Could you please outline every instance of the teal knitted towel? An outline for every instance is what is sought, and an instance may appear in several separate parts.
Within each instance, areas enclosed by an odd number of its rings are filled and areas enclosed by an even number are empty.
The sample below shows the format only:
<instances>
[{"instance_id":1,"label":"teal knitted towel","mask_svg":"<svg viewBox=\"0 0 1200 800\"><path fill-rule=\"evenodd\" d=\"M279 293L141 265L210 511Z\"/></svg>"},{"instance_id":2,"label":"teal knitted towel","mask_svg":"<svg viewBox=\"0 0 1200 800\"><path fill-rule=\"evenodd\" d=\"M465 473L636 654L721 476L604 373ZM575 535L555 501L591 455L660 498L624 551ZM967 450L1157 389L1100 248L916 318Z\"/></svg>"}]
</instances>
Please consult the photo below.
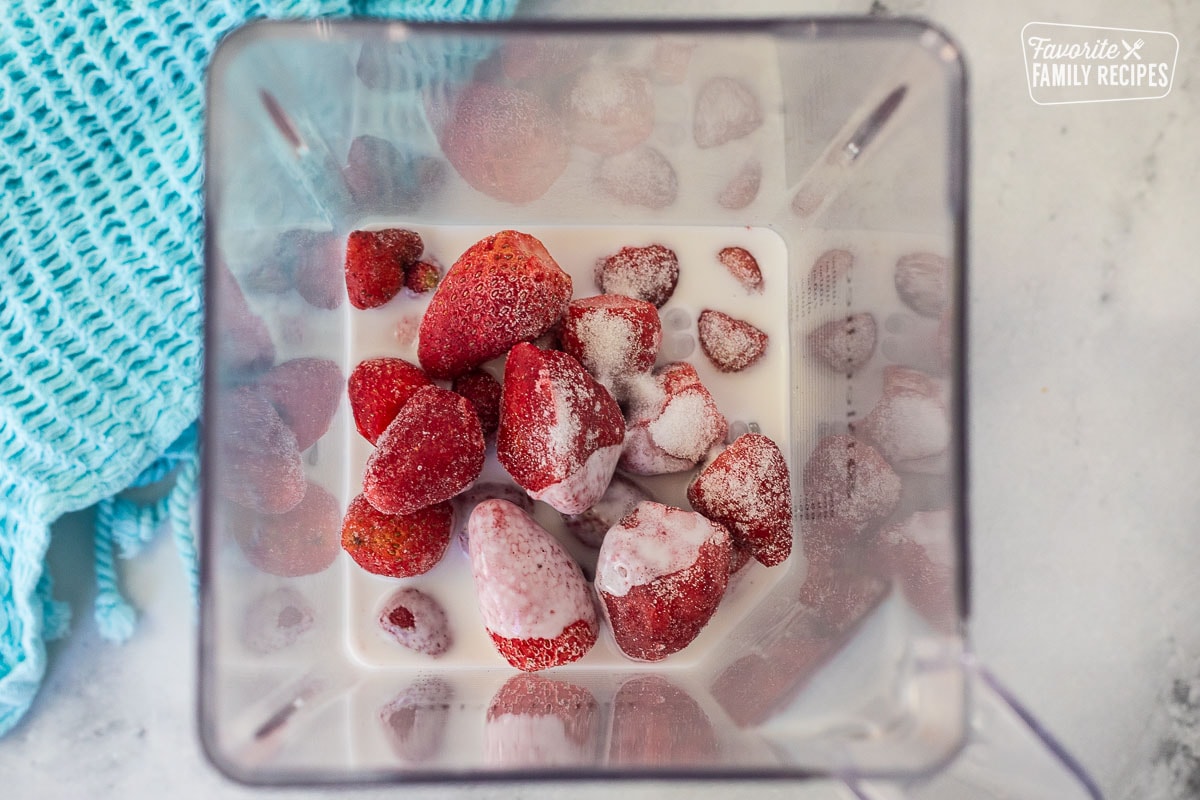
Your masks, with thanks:
<instances>
[{"instance_id":1,"label":"teal knitted towel","mask_svg":"<svg viewBox=\"0 0 1200 800\"><path fill-rule=\"evenodd\" d=\"M376 14L411 19L499 18L511 14L517 0L3 0L0 14L0 304L0 736L12 728L27 709L44 673L44 640L65 632L67 609L54 601L44 563L51 523L62 514L97 504L95 551L98 588L96 618L103 636L119 641L133 632L134 612L119 594L113 570L114 550L131 556L168 518L194 585L195 551L190 531L191 500L197 473L195 421L200 409L202 294L201 130L204 68L217 41L230 29L253 17ZM147 507L117 494L123 489L167 479L173 473L173 490Z\"/></svg>"}]
</instances>

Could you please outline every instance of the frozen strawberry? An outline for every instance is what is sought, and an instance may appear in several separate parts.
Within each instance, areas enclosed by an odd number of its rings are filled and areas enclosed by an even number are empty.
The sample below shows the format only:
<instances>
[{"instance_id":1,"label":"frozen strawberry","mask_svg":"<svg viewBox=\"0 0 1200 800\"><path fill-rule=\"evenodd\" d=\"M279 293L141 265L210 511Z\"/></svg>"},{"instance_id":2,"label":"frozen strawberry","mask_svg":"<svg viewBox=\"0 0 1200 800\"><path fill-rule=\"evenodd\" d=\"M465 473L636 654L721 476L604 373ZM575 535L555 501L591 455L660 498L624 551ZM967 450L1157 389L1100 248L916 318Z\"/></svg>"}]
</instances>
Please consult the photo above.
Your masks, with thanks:
<instances>
[{"instance_id":1,"label":"frozen strawberry","mask_svg":"<svg viewBox=\"0 0 1200 800\"><path fill-rule=\"evenodd\" d=\"M647 138L653 129L655 112L653 95L649 81L640 73L628 67L594 67L585 70L578 75L567 92L563 102L564 117L574 142L584 148L603 155L611 155L629 150Z\"/></svg>"},{"instance_id":2,"label":"frozen strawberry","mask_svg":"<svg viewBox=\"0 0 1200 800\"><path fill-rule=\"evenodd\" d=\"M850 373L866 364L874 351L876 340L876 325L873 315L864 312L850 315L821 325L807 336L808 351L816 358L837 372Z\"/></svg>"},{"instance_id":3,"label":"frozen strawberry","mask_svg":"<svg viewBox=\"0 0 1200 800\"><path fill-rule=\"evenodd\" d=\"M582 543L593 548L599 548L607 532L643 501L652 499L646 490L631 480L616 474L600 499L590 508L578 514L564 516L565 527Z\"/></svg>"},{"instance_id":4,"label":"frozen strawberry","mask_svg":"<svg viewBox=\"0 0 1200 800\"><path fill-rule=\"evenodd\" d=\"M443 746L446 725L450 714L450 705L455 695L451 685L440 677L421 677L408 686L379 710L380 723L395 755L405 761L415 763L426 763L437 755Z\"/></svg>"},{"instance_id":5,"label":"frozen strawberry","mask_svg":"<svg viewBox=\"0 0 1200 800\"><path fill-rule=\"evenodd\" d=\"M947 259L936 254L921 252L902 256L897 262L895 270L895 284L901 300L920 315L935 318L939 317L949 304L949 269Z\"/></svg>"},{"instance_id":6,"label":"frozen strawberry","mask_svg":"<svg viewBox=\"0 0 1200 800\"><path fill-rule=\"evenodd\" d=\"M659 244L653 244L645 247L625 247L616 253L599 261L596 266L595 279L600 291L606 294L622 295L650 303L660 308L669 300L674 291L679 278L679 262L675 252Z\"/></svg>"},{"instance_id":7,"label":"frozen strawberry","mask_svg":"<svg viewBox=\"0 0 1200 800\"><path fill-rule=\"evenodd\" d=\"M428 572L442 559L450 538L453 510L448 502L440 502L407 514L389 514L376 510L365 496L360 493L351 503L341 524L341 545L357 564L370 573L392 577L410 577Z\"/></svg>"},{"instance_id":8,"label":"frozen strawberry","mask_svg":"<svg viewBox=\"0 0 1200 800\"><path fill-rule=\"evenodd\" d=\"M413 212L420 206L423 199L430 196L445 183L445 163L438 159L402 152L392 142L369 135L361 135L352 141L342 174L353 205L361 213L392 214Z\"/></svg>"},{"instance_id":9,"label":"frozen strawberry","mask_svg":"<svg viewBox=\"0 0 1200 800\"><path fill-rule=\"evenodd\" d=\"M767 334L745 321L734 318L722 312L706 309L700 315L697 321L698 334L702 350L714 366L722 372L737 372L745 369L759 360L765 352L768 341Z\"/></svg>"},{"instance_id":10,"label":"frozen strawberry","mask_svg":"<svg viewBox=\"0 0 1200 800\"><path fill-rule=\"evenodd\" d=\"M345 275L347 291L352 305L360 309L374 308L385 304L398 294L404 285L405 273L419 258L423 249L423 243L419 235L412 231L401 229L385 229L376 231L353 230L348 237L345 262Z\"/></svg>"},{"instance_id":11,"label":"frozen strawberry","mask_svg":"<svg viewBox=\"0 0 1200 800\"><path fill-rule=\"evenodd\" d=\"M419 295L436 288L442 274L437 265L429 261L418 261L406 268L404 280L404 288L412 294Z\"/></svg>"},{"instance_id":12,"label":"frozen strawberry","mask_svg":"<svg viewBox=\"0 0 1200 800\"><path fill-rule=\"evenodd\" d=\"M885 528L872 543L870 564L873 572L881 577L897 579L905 596L920 613L940 630L948 632L955 626L958 605L956 597L955 566L956 562L951 513L947 509L929 512L916 512L906 519Z\"/></svg>"},{"instance_id":13,"label":"frozen strawberry","mask_svg":"<svg viewBox=\"0 0 1200 800\"><path fill-rule=\"evenodd\" d=\"M571 355L556 351L544 351L523 342L512 348L506 362L496 456L511 477L535 499L545 502L564 514L578 514L593 505L602 495L616 467L624 437L624 421L619 407L607 389L595 381Z\"/></svg>"},{"instance_id":14,"label":"frozen strawberry","mask_svg":"<svg viewBox=\"0 0 1200 800\"><path fill-rule=\"evenodd\" d=\"M343 300L340 240L332 231L317 231L306 229L291 229L283 232L276 238L271 255L254 271L252 280L257 290L283 294L294 286L309 304L317 308L334 309L340 306Z\"/></svg>"},{"instance_id":15,"label":"frozen strawberry","mask_svg":"<svg viewBox=\"0 0 1200 800\"><path fill-rule=\"evenodd\" d=\"M882 579L863 573L855 568L817 562L811 562L805 580L797 596L799 602L810 609L818 623L819 629L828 634L844 632L878 606L887 594L887 583Z\"/></svg>"},{"instance_id":16,"label":"frozen strawberry","mask_svg":"<svg viewBox=\"0 0 1200 800\"><path fill-rule=\"evenodd\" d=\"M218 259L212 271L211 278L215 300L213 320L219 331L216 342L220 357L220 363L235 374L260 372L270 367L275 361L275 348L265 323L250 307L236 279L222 261Z\"/></svg>"},{"instance_id":17,"label":"frozen strawberry","mask_svg":"<svg viewBox=\"0 0 1200 800\"><path fill-rule=\"evenodd\" d=\"M427 387L416 392L402 408L377 441L375 450L367 461L364 478L363 492L370 504L384 513L404 515L449 499L470 485L482 471L485 445L478 415L468 400L450 391L436 387Z\"/></svg>"},{"instance_id":18,"label":"frozen strawberry","mask_svg":"<svg viewBox=\"0 0 1200 800\"><path fill-rule=\"evenodd\" d=\"M744 164L722 189L718 196L718 202L721 207L730 210L739 210L744 208L754 201L760 189L762 174L761 162L757 159L751 159Z\"/></svg>"},{"instance_id":19,"label":"frozen strawberry","mask_svg":"<svg viewBox=\"0 0 1200 800\"><path fill-rule=\"evenodd\" d=\"M905 470L913 466L919 471L932 464L933 459L944 454L949 447L951 435L948 412L933 381L921 373L912 370L894 371L885 373L885 387L883 395L876 405L855 429L856 434L875 446L895 468Z\"/></svg>"},{"instance_id":20,"label":"frozen strawberry","mask_svg":"<svg viewBox=\"0 0 1200 800\"><path fill-rule=\"evenodd\" d=\"M701 382L695 368L685 362L674 362L658 368L651 379L641 379L625 384L624 391L628 408L627 414L628 426L619 468L638 475L655 475L683 471L694 467L713 447L727 436L728 422L718 409L711 395Z\"/></svg>"},{"instance_id":21,"label":"frozen strawberry","mask_svg":"<svg viewBox=\"0 0 1200 800\"><path fill-rule=\"evenodd\" d=\"M532 340L546 331L563 316L572 294L572 283L537 238L510 229L488 237L470 247L448 271L432 299L421 324L418 351L420 363L430 376L441 379L451 379L503 354L519 342Z\"/></svg>"},{"instance_id":22,"label":"frozen strawberry","mask_svg":"<svg viewBox=\"0 0 1200 800\"><path fill-rule=\"evenodd\" d=\"M584 65L593 50L592 46L576 37L558 39L536 36L532 37L506 37L501 53L501 63L504 74L512 81L517 82L528 80L547 80L570 74Z\"/></svg>"},{"instance_id":23,"label":"frozen strawberry","mask_svg":"<svg viewBox=\"0 0 1200 800\"><path fill-rule=\"evenodd\" d=\"M379 623L384 633L406 648L435 657L444 653L452 645L452 637L445 610L434 597L414 587L405 587L396 591L388 598L380 612Z\"/></svg>"},{"instance_id":24,"label":"frozen strawberry","mask_svg":"<svg viewBox=\"0 0 1200 800\"><path fill-rule=\"evenodd\" d=\"M686 78L692 55L697 43L692 39L677 37L664 37L656 38L652 59L653 76L656 83L674 85L682 83Z\"/></svg>"},{"instance_id":25,"label":"frozen strawberry","mask_svg":"<svg viewBox=\"0 0 1200 800\"><path fill-rule=\"evenodd\" d=\"M641 661L658 661L690 644L711 618L723 596L729 576L730 536L726 528L692 512L645 500L608 532L600 549L595 585L607 613L616 643L626 656Z\"/></svg>"},{"instance_id":26,"label":"frozen strawberry","mask_svg":"<svg viewBox=\"0 0 1200 800\"><path fill-rule=\"evenodd\" d=\"M757 96L744 83L729 77L717 77L709 80L701 88L697 96L694 117L693 132L697 146L701 148L711 148L748 135L762 125L763 117Z\"/></svg>"},{"instance_id":27,"label":"frozen strawberry","mask_svg":"<svg viewBox=\"0 0 1200 800\"><path fill-rule=\"evenodd\" d=\"M648 423L644 421L633 425L627 430L619 463L620 469L635 475L650 476L676 473L688 470L696 466L696 461L671 456L655 443L648 430Z\"/></svg>"},{"instance_id":28,"label":"frozen strawberry","mask_svg":"<svg viewBox=\"0 0 1200 800\"><path fill-rule=\"evenodd\" d=\"M711 395L700 382L677 389L669 389L667 380L662 383L666 391L666 398L656 416L646 421L647 431L652 441L668 455L695 463L701 460L715 444L724 440L728 429L727 421L717 408ZM674 364L668 367L669 374Z\"/></svg>"},{"instance_id":29,"label":"frozen strawberry","mask_svg":"<svg viewBox=\"0 0 1200 800\"><path fill-rule=\"evenodd\" d=\"M734 541L731 548L730 571L731 576L737 573L753 559L753 554L749 546Z\"/></svg>"},{"instance_id":30,"label":"frozen strawberry","mask_svg":"<svg viewBox=\"0 0 1200 800\"><path fill-rule=\"evenodd\" d=\"M563 122L540 97L522 89L472 82L457 98L439 135L440 146L451 164L471 187L493 198L515 204L527 203L540 198L561 175L568 162L569 148Z\"/></svg>"},{"instance_id":31,"label":"frozen strawberry","mask_svg":"<svg viewBox=\"0 0 1200 800\"><path fill-rule=\"evenodd\" d=\"M560 336L561 349L576 358L597 380L611 389L617 380L629 374L649 371L654 365L662 338L662 328L656 308L650 303L620 295L600 295L573 301L568 305Z\"/></svg>"},{"instance_id":32,"label":"frozen strawberry","mask_svg":"<svg viewBox=\"0 0 1200 800\"><path fill-rule=\"evenodd\" d=\"M217 451L221 469L214 471L217 491L223 497L243 507L267 514L282 514L300 503L306 491L301 452L295 435L261 391L255 387L243 386L220 394L218 398Z\"/></svg>"},{"instance_id":33,"label":"frozen strawberry","mask_svg":"<svg viewBox=\"0 0 1200 800\"><path fill-rule=\"evenodd\" d=\"M339 503L331 494L315 483L307 482L302 500L293 508L283 514L257 514L241 512L229 515L234 535L248 561L261 571L283 577L294 577L321 572L332 563L338 552Z\"/></svg>"},{"instance_id":34,"label":"frozen strawberry","mask_svg":"<svg viewBox=\"0 0 1200 800\"><path fill-rule=\"evenodd\" d=\"M569 663L583 657L597 640L598 626L595 607L580 568L558 541L520 508L503 500L488 500L474 507L468 525L472 571L480 612L488 633L500 654L513 666L524 671L536 671Z\"/></svg>"},{"instance_id":35,"label":"frozen strawberry","mask_svg":"<svg viewBox=\"0 0 1200 800\"><path fill-rule=\"evenodd\" d=\"M241 641L251 651L261 655L269 654L289 647L313 626L314 612L312 606L301 593L290 587L280 587L257 597L252 601L243 618L240 634Z\"/></svg>"},{"instance_id":36,"label":"frozen strawberry","mask_svg":"<svg viewBox=\"0 0 1200 800\"><path fill-rule=\"evenodd\" d=\"M729 272L748 292L763 293L763 280L760 268L756 259L749 251L740 247L726 247L719 251L718 260Z\"/></svg>"},{"instance_id":37,"label":"frozen strawberry","mask_svg":"<svg viewBox=\"0 0 1200 800\"><path fill-rule=\"evenodd\" d=\"M698 703L685 691L658 675L646 675L633 678L622 684L613 701L611 731L609 738L609 763L622 765L673 766L710 763L717 753L717 740L710 720Z\"/></svg>"},{"instance_id":38,"label":"frozen strawberry","mask_svg":"<svg viewBox=\"0 0 1200 800\"><path fill-rule=\"evenodd\" d=\"M790 476L785 459L774 442L763 434L747 433L737 439L708 465L688 487L688 500L696 511L728 528L735 541L749 549L756 560L768 567L781 563L790 555L792 544L792 512Z\"/></svg>"},{"instance_id":39,"label":"frozen strawberry","mask_svg":"<svg viewBox=\"0 0 1200 800\"><path fill-rule=\"evenodd\" d=\"M646 145L608 157L599 166L596 179L599 187L602 191L624 205L634 205L656 210L666 208L675 202L678 192L678 179L674 168L666 157L656 148Z\"/></svg>"},{"instance_id":40,"label":"frozen strawberry","mask_svg":"<svg viewBox=\"0 0 1200 800\"><path fill-rule=\"evenodd\" d=\"M463 551L469 554L469 543L468 524L471 513L479 503L492 499L505 500L517 506L526 512L532 514L534 502L522 489L509 482L483 482L476 484L454 497L451 502L455 512L454 535Z\"/></svg>"},{"instance_id":41,"label":"frozen strawberry","mask_svg":"<svg viewBox=\"0 0 1200 800\"><path fill-rule=\"evenodd\" d=\"M483 435L487 437L497 430L499 423L502 385L491 374L481 369L476 369L454 379L452 386L453 391L469 400L479 417Z\"/></svg>"},{"instance_id":42,"label":"frozen strawberry","mask_svg":"<svg viewBox=\"0 0 1200 800\"><path fill-rule=\"evenodd\" d=\"M485 727L487 763L509 767L529 766L544 768L548 766L593 763L600 734L601 710L594 696L585 688L560 680L550 680L539 675L519 674L509 679L494 696L487 711Z\"/></svg>"},{"instance_id":43,"label":"frozen strawberry","mask_svg":"<svg viewBox=\"0 0 1200 800\"><path fill-rule=\"evenodd\" d=\"M810 297L818 303L829 303L835 301L846 282L854 265L854 256L848 250L834 249L825 252L816 259L809 273L807 283Z\"/></svg>"},{"instance_id":44,"label":"frozen strawberry","mask_svg":"<svg viewBox=\"0 0 1200 800\"><path fill-rule=\"evenodd\" d=\"M348 395L357 430L374 445L407 401L419 390L433 385L420 368L400 358L385 357L364 360L354 368L348 381Z\"/></svg>"},{"instance_id":45,"label":"frozen strawberry","mask_svg":"<svg viewBox=\"0 0 1200 800\"><path fill-rule=\"evenodd\" d=\"M892 365L884 368L884 378L883 395L890 396L905 394L915 394L930 397L941 397L941 390L937 381L927 374L911 368Z\"/></svg>"},{"instance_id":46,"label":"frozen strawberry","mask_svg":"<svg viewBox=\"0 0 1200 800\"><path fill-rule=\"evenodd\" d=\"M805 466L803 478L805 519L817 521L839 521L860 527L890 514L898 505L901 486L900 479L880 453L864 441L848 435L838 434L820 439Z\"/></svg>"},{"instance_id":47,"label":"frozen strawberry","mask_svg":"<svg viewBox=\"0 0 1200 800\"><path fill-rule=\"evenodd\" d=\"M342 395L343 379L338 365L331 360L314 358L296 358L275 366L259 379L259 387L297 438L297 447L303 451L310 447L327 432Z\"/></svg>"}]
</instances>

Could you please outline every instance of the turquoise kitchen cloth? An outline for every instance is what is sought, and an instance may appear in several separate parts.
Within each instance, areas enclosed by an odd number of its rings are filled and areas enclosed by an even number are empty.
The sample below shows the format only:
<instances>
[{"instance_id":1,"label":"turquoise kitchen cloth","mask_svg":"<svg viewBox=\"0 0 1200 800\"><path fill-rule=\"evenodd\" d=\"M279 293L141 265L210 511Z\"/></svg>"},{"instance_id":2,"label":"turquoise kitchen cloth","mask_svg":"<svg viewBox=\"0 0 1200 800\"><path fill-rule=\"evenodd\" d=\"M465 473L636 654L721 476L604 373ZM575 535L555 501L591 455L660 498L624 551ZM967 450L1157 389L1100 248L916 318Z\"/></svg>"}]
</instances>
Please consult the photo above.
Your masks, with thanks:
<instances>
[{"instance_id":1,"label":"turquoise kitchen cloth","mask_svg":"<svg viewBox=\"0 0 1200 800\"><path fill-rule=\"evenodd\" d=\"M197 472L197 432L202 362L202 131L204 70L216 43L231 29L252 18L377 15L414 20L494 18L510 16L518 0L5 0L0 5L0 386L0 736L10 730L28 709L45 671L45 640L66 632L66 606L54 601L44 562L52 523L65 513L96 505L97 624L105 637L119 641L132 633L135 614L121 596L113 570L114 552L130 557L168 519L194 586L196 571L190 517ZM174 474L173 489L148 506L118 494L127 487L155 483Z\"/></svg>"}]
</instances>

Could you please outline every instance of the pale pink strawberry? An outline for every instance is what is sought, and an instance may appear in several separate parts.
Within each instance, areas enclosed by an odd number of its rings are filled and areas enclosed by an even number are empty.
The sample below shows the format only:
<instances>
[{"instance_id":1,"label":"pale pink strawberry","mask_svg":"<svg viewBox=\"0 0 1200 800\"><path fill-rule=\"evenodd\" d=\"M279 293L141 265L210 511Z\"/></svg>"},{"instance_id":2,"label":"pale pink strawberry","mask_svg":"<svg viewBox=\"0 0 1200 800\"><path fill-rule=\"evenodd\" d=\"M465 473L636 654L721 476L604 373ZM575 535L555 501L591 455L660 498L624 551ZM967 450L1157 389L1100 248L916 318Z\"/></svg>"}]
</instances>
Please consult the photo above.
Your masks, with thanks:
<instances>
[{"instance_id":1,"label":"pale pink strawberry","mask_svg":"<svg viewBox=\"0 0 1200 800\"><path fill-rule=\"evenodd\" d=\"M845 434L837 434L821 438L805 465L803 479L805 519L817 521L838 521L860 527L889 515L899 503L901 481L881 454L863 440Z\"/></svg>"},{"instance_id":2,"label":"pale pink strawberry","mask_svg":"<svg viewBox=\"0 0 1200 800\"><path fill-rule=\"evenodd\" d=\"M314 621L314 610L310 602L298 591L291 587L283 586L256 597L247 609L240 628L240 639L249 650L262 656L288 648L312 628Z\"/></svg>"},{"instance_id":3,"label":"pale pink strawberry","mask_svg":"<svg viewBox=\"0 0 1200 800\"><path fill-rule=\"evenodd\" d=\"M809 334L806 341L810 353L827 366L840 373L850 373L866 364L874 351L876 342L876 324L872 314L861 312L831 321L820 326Z\"/></svg>"},{"instance_id":4,"label":"pale pink strawberry","mask_svg":"<svg viewBox=\"0 0 1200 800\"><path fill-rule=\"evenodd\" d=\"M722 189L718 196L718 202L721 207L730 210L739 210L744 208L754 201L760 189L762 174L762 164L757 158L747 161Z\"/></svg>"},{"instance_id":5,"label":"pale pink strawberry","mask_svg":"<svg viewBox=\"0 0 1200 800\"><path fill-rule=\"evenodd\" d=\"M714 366L722 372L738 372L756 363L764 355L768 342L768 335L748 322L734 318L722 312L707 309L702 311L697 321L698 334L702 350Z\"/></svg>"},{"instance_id":6,"label":"pale pink strawberry","mask_svg":"<svg viewBox=\"0 0 1200 800\"><path fill-rule=\"evenodd\" d=\"M662 339L662 328L657 311L651 303L619 295L600 295L573 301L568 305L560 336L561 349L574 357L599 381L611 390L619 380L630 374L649 371L654 365Z\"/></svg>"},{"instance_id":7,"label":"pale pink strawberry","mask_svg":"<svg viewBox=\"0 0 1200 800\"><path fill-rule=\"evenodd\" d=\"M666 208L674 203L678 194L678 179L675 169L663 153L654 147L645 145L605 158L597 169L596 180L601 191L624 205L642 206L654 210Z\"/></svg>"},{"instance_id":8,"label":"pale pink strawberry","mask_svg":"<svg viewBox=\"0 0 1200 800\"><path fill-rule=\"evenodd\" d=\"M949 414L936 383L923 373L905 368L889 368L885 373L884 393L877 404L855 429L856 434L876 447L896 469L908 472L938 472L946 467L945 455L952 439Z\"/></svg>"},{"instance_id":9,"label":"pale pink strawberry","mask_svg":"<svg viewBox=\"0 0 1200 800\"><path fill-rule=\"evenodd\" d=\"M820 629L829 634L842 634L881 603L888 591L887 582L877 577L865 574L855 567L817 562L810 562L805 581L797 596L798 601L813 613Z\"/></svg>"},{"instance_id":10,"label":"pale pink strawberry","mask_svg":"<svg viewBox=\"0 0 1200 800\"><path fill-rule=\"evenodd\" d=\"M693 131L696 144L701 148L711 148L747 136L762 125L763 115L757 96L751 89L739 80L729 77L715 77L707 81L701 88L697 96L693 121Z\"/></svg>"},{"instance_id":11,"label":"pale pink strawberry","mask_svg":"<svg viewBox=\"0 0 1200 800\"><path fill-rule=\"evenodd\" d=\"M443 654L451 646L453 639L444 607L434 597L414 587L404 587L396 591L387 599L379 615L379 625L387 635L406 648L435 657Z\"/></svg>"},{"instance_id":12,"label":"pale pink strawberry","mask_svg":"<svg viewBox=\"0 0 1200 800\"><path fill-rule=\"evenodd\" d=\"M243 507L265 514L281 514L295 508L304 497L306 484L301 454L296 437L266 397L257 387L243 386L219 394L217 399L216 450L221 469L215 471L215 487L221 496Z\"/></svg>"},{"instance_id":13,"label":"pale pink strawberry","mask_svg":"<svg viewBox=\"0 0 1200 800\"><path fill-rule=\"evenodd\" d=\"M251 309L237 280L222 260L217 259L212 269L211 280L215 301L210 301L210 313L212 322L219 327L220 335L216 340L221 364L236 375L246 373L255 374L268 369L275 361L275 347L265 323L262 318Z\"/></svg>"},{"instance_id":14,"label":"pale pink strawberry","mask_svg":"<svg viewBox=\"0 0 1200 800\"><path fill-rule=\"evenodd\" d=\"M243 510L227 513L225 517L247 561L263 572L283 577L294 577L318 573L329 567L337 556L340 509L337 499L317 484L309 482L305 485L302 500L287 511L279 514L258 514Z\"/></svg>"},{"instance_id":15,"label":"pale pink strawberry","mask_svg":"<svg viewBox=\"0 0 1200 800\"><path fill-rule=\"evenodd\" d=\"M681 84L686 78L693 51L698 43L694 40L685 38L664 36L656 38L652 61L652 75L656 83L671 85Z\"/></svg>"},{"instance_id":16,"label":"pale pink strawberry","mask_svg":"<svg viewBox=\"0 0 1200 800\"><path fill-rule=\"evenodd\" d=\"M715 445L725 439L728 431L728 422L718 409L711 395L701 382L695 368L685 362L673 362L657 369L651 379L626 386L629 407L626 440L620 463L622 469L639 475L652 475L683 471L695 466Z\"/></svg>"},{"instance_id":17,"label":"pale pink strawberry","mask_svg":"<svg viewBox=\"0 0 1200 800\"><path fill-rule=\"evenodd\" d=\"M380 709L378 716L386 738L397 757L411 763L427 763L441 751L454 693L452 686L440 677L422 677L413 682Z\"/></svg>"},{"instance_id":18,"label":"pale pink strawberry","mask_svg":"<svg viewBox=\"0 0 1200 800\"><path fill-rule=\"evenodd\" d=\"M916 512L907 518L884 528L870 545L869 562L871 571L881 577L895 579L913 607L940 631L951 632L957 621L959 604L957 597L955 541L950 510L927 512Z\"/></svg>"},{"instance_id":19,"label":"pale pink strawberry","mask_svg":"<svg viewBox=\"0 0 1200 800\"><path fill-rule=\"evenodd\" d=\"M950 278L949 265L944 257L931 253L919 252L903 256L897 261L895 269L895 283L899 296L904 303L922 316L938 318L949 305Z\"/></svg>"},{"instance_id":20,"label":"pale pink strawberry","mask_svg":"<svg viewBox=\"0 0 1200 800\"><path fill-rule=\"evenodd\" d=\"M810 270L807 281L809 296L818 303L828 303L835 300L846 283L854 264L854 255L848 251L840 249L834 249L825 252L816 259Z\"/></svg>"},{"instance_id":21,"label":"pale pink strawberry","mask_svg":"<svg viewBox=\"0 0 1200 800\"><path fill-rule=\"evenodd\" d=\"M340 368L332 360L313 358L297 358L277 365L259 378L258 386L296 436L298 448L303 451L310 447L327 432L342 395L343 379Z\"/></svg>"},{"instance_id":22,"label":"pale pink strawberry","mask_svg":"<svg viewBox=\"0 0 1200 800\"><path fill-rule=\"evenodd\" d=\"M464 553L469 553L469 543L468 524L471 513L478 504L491 499L500 499L512 503L528 513L533 514L534 502L524 490L510 482L489 482L478 482L454 497L451 501L454 513L454 528L453 535Z\"/></svg>"}]
</instances>

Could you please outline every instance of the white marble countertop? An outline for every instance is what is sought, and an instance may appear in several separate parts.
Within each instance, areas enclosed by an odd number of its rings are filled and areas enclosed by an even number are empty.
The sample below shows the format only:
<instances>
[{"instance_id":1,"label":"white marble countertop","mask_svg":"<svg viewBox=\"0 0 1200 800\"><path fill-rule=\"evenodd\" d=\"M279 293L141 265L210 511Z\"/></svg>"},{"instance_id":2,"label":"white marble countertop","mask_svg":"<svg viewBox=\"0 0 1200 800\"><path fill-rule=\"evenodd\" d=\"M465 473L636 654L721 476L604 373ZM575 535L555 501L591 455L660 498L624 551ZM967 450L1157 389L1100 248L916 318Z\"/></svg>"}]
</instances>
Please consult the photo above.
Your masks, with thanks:
<instances>
[{"instance_id":1,"label":"white marble countertop","mask_svg":"<svg viewBox=\"0 0 1200 800\"><path fill-rule=\"evenodd\" d=\"M1200 341L1195 320L1200 304L1199 146L1199 107L1200 5L1171 0L1142 3L1027 0L983 4L908 0L874 4L892 12L920 14L944 26L964 46L971 78L971 435L974 611L972 634L977 652L1085 765L1112 799L1200 797L1200 582L1195 578L1200 559L1200 431L1192 401L1200 386ZM51 645L47 680L29 715L0 745L4 797L74 798L241 798L261 794L228 782L205 762L196 739L194 707L194 614L168 536L122 568L132 601L144 612L135 638L120 648L100 641L91 618L91 549L85 512L58 525L50 554L58 593L76 612L72 637ZM1037 107L1028 95L1018 33L1033 20L1171 31L1181 42L1174 88L1165 100ZM744 3L738 14L863 13L870 2L756 2ZM410 797L553 796L546 787L405 788ZM711 795L792 796L788 786L748 784L705 789ZM658 15L705 14L708 4L661 0L652 6ZM527 0L522 14L578 13L567 0ZM621 790L637 796L660 796L663 785L631 784ZM647 13L628 1L609 5L610 13ZM285 791L270 797L324 797L328 793ZM580 787L582 797L608 795L604 786Z\"/></svg>"}]
</instances>

